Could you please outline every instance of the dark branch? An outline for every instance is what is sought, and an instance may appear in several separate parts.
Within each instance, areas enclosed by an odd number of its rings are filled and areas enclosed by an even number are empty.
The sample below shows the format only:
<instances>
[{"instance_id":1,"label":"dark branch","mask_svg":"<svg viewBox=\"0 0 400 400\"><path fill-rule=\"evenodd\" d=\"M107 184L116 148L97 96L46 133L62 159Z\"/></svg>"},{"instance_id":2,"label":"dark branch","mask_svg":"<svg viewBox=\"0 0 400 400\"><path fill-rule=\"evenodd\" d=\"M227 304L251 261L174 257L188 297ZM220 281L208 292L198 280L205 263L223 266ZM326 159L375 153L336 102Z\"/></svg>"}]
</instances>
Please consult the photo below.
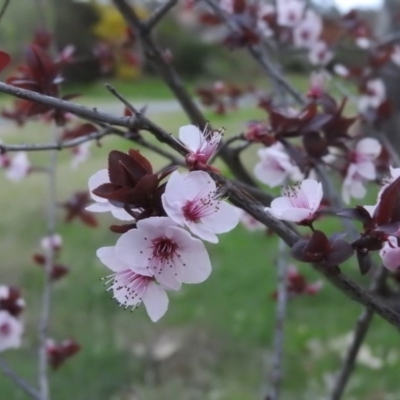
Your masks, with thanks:
<instances>
[{"instance_id":1,"label":"dark branch","mask_svg":"<svg viewBox=\"0 0 400 400\"><path fill-rule=\"evenodd\" d=\"M177 4L178 0L166 0L168 1L164 4L160 5L149 18L145 23L144 28L144 33L149 33L161 20L169 11L172 8Z\"/></svg>"},{"instance_id":2,"label":"dark branch","mask_svg":"<svg viewBox=\"0 0 400 400\"><path fill-rule=\"evenodd\" d=\"M365 339L372 320L373 319L374 311L367 307L362 313L357 320L356 327L354 333L353 340L347 351L343 364L336 381L334 387L330 400L340 400L343 394L351 374L354 369L357 356L362 344ZM371 293L378 292L383 285L387 276L387 270L382 266L378 271L371 285Z\"/></svg>"},{"instance_id":3,"label":"dark branch","mask_svg":"<svg viewBox=\"0 0 400 400\"><path fill-rule=\"evenodd\" d=\"M0 355L0 370L4 376L8 378L18 387L24 391L27 395L36 400L42 400L42 399L39 393L31 384L27 382L16 374L8 365Z\"/></svg>"}]
</instances>

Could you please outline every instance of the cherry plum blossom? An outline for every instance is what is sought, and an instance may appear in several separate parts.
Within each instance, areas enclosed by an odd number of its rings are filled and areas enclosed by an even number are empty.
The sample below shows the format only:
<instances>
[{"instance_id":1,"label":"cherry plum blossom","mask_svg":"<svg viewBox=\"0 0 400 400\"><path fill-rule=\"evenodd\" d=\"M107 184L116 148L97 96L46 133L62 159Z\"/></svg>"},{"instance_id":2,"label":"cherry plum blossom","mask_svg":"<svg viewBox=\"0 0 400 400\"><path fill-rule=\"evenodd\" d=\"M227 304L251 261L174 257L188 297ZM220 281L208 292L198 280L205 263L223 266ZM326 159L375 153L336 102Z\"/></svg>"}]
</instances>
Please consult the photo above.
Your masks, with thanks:
<instances>
[{"instance_id":1,"label":"cherry plum blossom","mask_svg":"<svg viewBox=\"0 0 400 400\"><path fill-rule=\"evenodd\" d=\"M306 11L304 18L293 30L293 38L295 46L302 48L311 48L318 40L321 34L323 25L322 24L322 18L311 9Z\"/></svg>"},{"instance_id":2,"label":"cherry plum blossom","mask_svg":"<svg viewBox=\"0 0 400 400\"><path fill-rule=\"evenodd\" d=\"M286 152L283 145L280 143L273 144L275 145L258 150L258 154L260 161L255 165L254 172L255 176L263 183L271 187L275 187L283 184L289 177L294 181L298 181L302 179L303 175L300 170L291 160L289 156Z\"/></svg>"},{"instance_id":3,"label":"cherry plum blossom","mask_svg":"<svg viewBox=\"0 0 400 400\"><path fill-rule=\"evenodd\" d=\"M342 192L342 196L345 202L348 203L351 197L358 198L362 198L366 195L366 190L364 186L365 181L376 179L376 168L374 162L381 152L382 147L378 140L371 138L365 138L358 141L354 149L350 154L350 158L351 162L348 166L346 176L343 183Z\"/></svg>"},{"instance_id":4,"label":"cherry plum blossom","mask_svg":"<svg viewBox=\"0 0 400 400\"><path fill-rule=\"evenodd\" d=\"M10 157L7 155L2 156L0 161L1 167L5 168L6 172L5 173L6 178L12 181L16 182L20 181L26 177L30 173L31 169L31 165L26 152L20 151L15 154L14 156Z\"/></svg>"},{"instance_id":5,"label":"cherry plum blossom","mask_svg":"<svg viewBox=\"0 0 400 400\"><path fill-rule=\"evenodd\" d=\"M23 326L21 321L10 314L6 311L0 309L0 352L13 348L19 348L21 345L21 339L23 331Z\"/></svg>"},{"instance_id":6,"label":"cherry plum blossom","mask_svg":"<svg viewBox=\"0 0 400 400\"><path fill-rule=\"evenodd\" d=\"M391 236L383 247L380 251L380 256L382 260L384 266L388 269L392 271L396 271L400 270L400 248L397 241L396 237Z\"/></svg>"},{"instance_id":7,"label":"cherry plum blossom","mask_svg":"<svg viewBox=\"0 0 400 400\"><path fill-rule=\"evenodd\" d=\"M49 252L51 248L52 248L57 251L61 249L62 245L62 238L59 234L55 234L53 235L44 237L41 241L41 246L44 251Z\"/></svg>"},{"instance_id":8,"label":"cherry plum blossom","mask_svg":"<svg viewBox=\"0 0 400 400\"><path fill-rule=\"evenodd\" d=\"M167 310L169 301L164 288L156 283L154 276L150 276L147 270L143 270L143 274L139 274L131 269L129 265L119 259L116 255L114 246L104 247L97 250L97 255L100 260L106 267L110 269L113 273L107 277L108 290L112 290L114 297L122 306L136 308L143 302L150 319L155 322L161 318Z\"/></svg>"},{"instance_id":9,"label":"cherry plum blossom","mask_svg":"<svg viewBox=\"0 0 400 400\"><path fill-rule=\"evenodd\" d=\"M268 212L272 214L275 218L291 222L302 223L311 222L315 217L315 212L319 209L323 195L322 184L312 179L305 179L300 183L292 187L283 188L282 192L283 196L277 198L272 201L270 206L265 209Z\"/></svg>"},{"instance_id":10,"label":"cherry plum blossom","mask_svg":"<svg viewBox=\"0 0 400 400\"><path fill-rule=\"evenodd\" d=\"M91 198L96 202L85 209L92 212L111 212L114 217L120 220L125 221L132 221L133 217L122 208L114 205L106 199L100 197L92 193L92 191L101 185L110 182L107 169L102 169L90 177L88 182L89 190Z\"/></svg>"},{"instance_id":11,"label":"cherry plum blossom","mask_svg":"<svg viewBox=\"0 0 400 400\"><path fill-rule=\"evenodd\" d=\"M293 27L298 25L301 21L304 13L305 5L304 1L300 0L277 0L276 5L277 16L277 20L278 24L282 26Z\"/></svg>"},{"instance_id":12,"label":"cherry plum blossom","mask_svg":"<svg viewBox=\"0 0 400 400\"><path fill-rule=\"evenodd\" d=\"M179 128L179 139L187 148L190 153L187 157L187 161L190 166L198 164L205 166L215 153L222 138L223 130L215 130L211 131L205 128L203 132L197 127L194 125L187 125Z\"/></svg>"},{"instance_id":13,"label":"cherry plum blossom","mask_svg":"<svg viewBox=\"0 0 400 400\"><path fill-rule=\"evenodd\" d=\"M329 63L332 59L333 58L333 54L329 47L328 46L324 41L319 40L312 45L309 52L308 56L311 63L312 64L316 66L324 66Z\"/></svg>"},{"instance_id":14,"label":"cherry plum blossom","mask_svg":"<svg viewBox=\"0 0 400 400\"><path fill-rule=\"evenodd\" d=\"M198 239L193 238L188 232L180 227L171 219L167 217L151 217L137 222L137 229L133 229L123 234L116 243L115 250L116 256L125 263L135 272L142 275L154 276L158 283L169 289L177 290L181 287L181 283L201 283L209 277L212 269L208 253L203 243Z\"/></svg>"},{"instance_id":15,"label":"cherry plum blossom","mask_svg":"<svg viewBox=\"0 0 400 400\"><path fill-rule=\"evenodd\" d=\"M166 186L165 192L162 197L163 206L168 216L176 223L184 227L186 226L192 233L200 238L215 243L219 242L216 234L228 232L234 228L239 222L239 215L236 208L221 199L215 183L207 173L203 171L195 171L184 174L175 171L171 176Z\"/></svg>"},{"instance_id":16,"label":"cherry plum blossom","mask_svg":"<svg viewBox=\"0 0 400 400\"><path fill-rule=\"evenodd\" d=\"M365 86L363 93L359 98L358 107L360 112L366 112L370 108L377 109L386 98L386 89L384 83L381 79L377 78L376 79L372 79L367 82Z\"/></svg>"},{"instance_id":17,"label":"cherry plum blossom","mask_svg":"<svg viewBox=\"0 0 400 400\"><path fill-rule=\"evenodd\" d=\"M73 156L71 162L71 168L76 170L79 166L81 164L88 160L90 156L90 148L92 144L93 143L88 141L81 144L77 146L72 149L72 154Z\"/></svg>"}]
</instances>

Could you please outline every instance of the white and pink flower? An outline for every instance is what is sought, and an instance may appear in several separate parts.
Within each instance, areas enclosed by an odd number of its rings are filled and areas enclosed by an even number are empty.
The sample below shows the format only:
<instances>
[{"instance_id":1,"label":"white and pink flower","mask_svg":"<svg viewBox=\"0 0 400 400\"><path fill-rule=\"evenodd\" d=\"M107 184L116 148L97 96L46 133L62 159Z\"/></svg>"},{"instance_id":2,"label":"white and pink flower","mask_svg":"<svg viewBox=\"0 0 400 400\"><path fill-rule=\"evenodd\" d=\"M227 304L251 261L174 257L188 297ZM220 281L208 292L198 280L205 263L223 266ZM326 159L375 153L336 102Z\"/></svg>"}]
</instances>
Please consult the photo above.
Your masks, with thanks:
<instances>
[{"instance_id":1,"label":"white and pink flower","mask_svg":"<svg viewBox=\"0 0 400 400\"><path fill-rule=\"evenodd\" d=\"M376 79L372 79L367 82L365 86L363 93L359 98L358 107L360 112L364 113L370 108L375 109L379 107L386 98L386 89L384 83L381 79L377 78Z\"/></svg>"},{"instance_id":2,"label":"white and pink flower","mask_svg":"<svg viewBox=\"0 0 400 400\"><path fill-rule=\"evenodd\" d=\"M349 203L351 197L359 199L364 197L366 194L366 190L364 186L365 181L373 180L376 179L376 168L374 162L381 152L382 147L378 140L371 138L365 138L358 141L354 150L350 154L350 158L351 162L348 167L345 179L344 180L342 190L342 194L343 200L347 203Z\"/></svg>"},{"instance_id":3,"label":"white and pink flower","mask_svg":"<svg viewBox=\"0 0 400 400\"><path fill-rule=\"evenodd\" d=\"M115 250L116 256L127 265L130 269L138 274L153 277L164 287L174 290L178 290L182 283L201 283L209 277L212 269L208 253L202 241L194 238L185 230L180 227L171 219L167 217L151 217L137 222L137 229L133 229L123 234L116 243Z\"/></svg>"},{"instance_id":4,"label":"white and pink flower","mask_svg":"<svg viewBox=\"0 0 400 400\"><path fill-rule=\"evenodd\" d=\"M255 176L263 183L271 187L275 187L284 184L288 177L294 181L298 181L302 179L303 175L300 170L291 160L284 147L281 143L277 143L272 146L260 149L257 151L260 161L255 165L254 172Z\"/></svg>"},{"instance_id":5,"label":"white and pink flower","mask_svg":"<svg viewBox=\"0 0 400 400\"><path fill-rule=\"evenodd\" d=\"M397 238L392 236L391 236L380 251L379 254L382 260L384 266L388 269L392 271L396 271L400 270L400 248L398 245Z\"/></svg>"},{"instance_id":6,"label":"white and pink flower","mask_svg":"<svg viewBox=\"0 0 400 400\"><path fill-rule=\"evenodd\" d=\"M306 12L303 20L294 28L293 33L293 38L295 46L301 48L311 48L318 40L321 34L323 26L321 17L312 10L310 9L306 11Z\"/></svg>"},{"instance_id":7,"label":"white and pink flower","mask_svg":"<svg viewBox=\"0 0 400 400\"><path fill-rule=\"evenodd\" d=\"M131 269L129 265L117 258L114 246L100 248L97 251L97 255L101 262L113 272L113 273L106 278L109 285L108 290L112 290L114 297L122 306L136 308L143 303L150 318L153 322L157 321L167 312L169 300L164 288L155 282L155 277L149 274L147 270L143 271L143 274L139 274Z\"/></svg>"},{"instance_id":8,"label":"white and pink flower","mask_svg":"<svg viewBox=\"0 0 400 400\"><path fill-rule=\"evenodd\" d=\"M21 321L10 314L6 311L0 309L0 352L10 349L15 348L19 348L21 345L23 330L23 326Z\"/></svg>"},{"instance_id":9,"label":"white and pink flower","mask_svg":"<svg viewBox=\"0 0 400 400\"><path fill-rule=\"evenodd\" d=\"M200 164L205 166L217 150L222 138L223 130L214 130L212 131L205 128L203 132L194 125L187 125L179 128L179 139L186 147L190 154L185 158L190 165Z\"/></svg>"},{"instance_id":10,"label":"white and pink flower","mask_svg":"<svg viewBox=\"0 0 400 400\"><path fill-rule=\"evenodd\" d=\"M329 63L332 59L333 57L333 53L328 46L326 42L320 40L316 42L310 47L310 50L308 56L311 63L312 64L316 66L324 66Z\"/></svg>"},{"instance_id":11,"label":"white and pink flower","mask_svg":"<svg viewBox=\"0 0 400 400\"><path fill-rule=\"evenodd\" d=\"M52 249L56 251L60 250L62 246L62 237L58 234L54 234L50 236L43 237L41 241L41 246L44 251L49 252L51 248Z\"/></svg>"},{"instance_id":12,"label":"white and pink flower","mask_svg":"<svg viewBox=\"0 0 400 400\"><path fill-rule=\"evenodd\" d=\"M297 26L302 20L305 7L305 2L301 0L277 0L276 5L277 16L277 20L278 24L282 26L293 27Z\"/></svg>"},{"instance_id":13,"label":"white and pink flower","mask_svg":"<svg viewBox=\"0 0 400 400\"><path fill-rule=\"evenodd\" d=\"M215 183L208 173L201 171L195 171L184 174L175 171L170 177L166 186L165 192L162 197L163 206L168 216L176 223L181 226L186 227L195 235L202 239L215 243L219 242L216 234L228 232L234 228L239 222L239 215L236 208L221 199Z\"/></svg>"},{"instance_id":14,"label":"white and pink flower","mask_svg":"<svg viewBox=\"0 0 400 400\"><path fill-rule=\"evenodd\" d=\"M323 196L322 184L312 179L306 179L297 185L283 189L282 192L283 196L275 199L271 203L270 207L264 209L278 219L292 222L301 223L311 221L315 218L315 214L319 209Z\"/></svg>"},{"instance_id":15,"label":"white and pink flower","mask_svg":"<svg viewBox=\"0 0 400 400\"><path fill-rule=\"evenodd\" d=\"M26 177L31 171L31 164L26 153L22 151L16 153L13 157L9 157L7 154L2 156L0 160L1 166L6 170L5 174L6 178L12 181L16 182L20 181Z\"/></svg>"},{"instance_id":16,"label":"white and pink flower","mask_svg":"<svg viewBox=\"0 0 400 400\"><path fill-rule=\"evenodd\" d=\"M71 165L72 169L77 169L79 166L81 164L88 160L90 156L90 148L93 142L87 141L73 148L72 149L72 154L73 156L71 161Z\"/></svg>"},{"instance_id":17,"label":"white and pink flower","mask_svg":"<svg viewBox=\"0 0 400 400\"><path fill-rule=\"evenodd\" d=\"M120 220L125 221L132 221L133 217L122 208L114 205L106 199L100 197L92 193L92 191L101 185L106 183L110 183L110 181L107 169L102 169L90 177L88 182L90 197L96 202L85 209L92 212L111 212L114 217Z\"/></svg>"}]
</instances>

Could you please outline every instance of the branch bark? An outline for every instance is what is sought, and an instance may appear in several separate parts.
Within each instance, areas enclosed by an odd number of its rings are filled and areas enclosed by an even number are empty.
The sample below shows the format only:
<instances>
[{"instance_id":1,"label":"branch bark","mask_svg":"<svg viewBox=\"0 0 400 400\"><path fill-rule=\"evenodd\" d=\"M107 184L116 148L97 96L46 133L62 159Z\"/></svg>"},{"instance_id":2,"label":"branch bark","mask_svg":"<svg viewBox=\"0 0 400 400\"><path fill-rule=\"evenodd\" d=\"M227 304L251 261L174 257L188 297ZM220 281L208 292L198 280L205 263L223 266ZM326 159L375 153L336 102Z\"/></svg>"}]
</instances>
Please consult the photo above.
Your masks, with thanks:
<instances>
[{"instance_id":1,"label":"branch bark","mask_svg":"<svg viewBox=\"0 0 400 400\"><path fill-rule=\"evenodd\" d=\"M35 400L43 400L38 391L29 383L16 374L0 355L0 370L3 375L8 378L18 387L26 394Z\"/></svg>"}]
</instances>

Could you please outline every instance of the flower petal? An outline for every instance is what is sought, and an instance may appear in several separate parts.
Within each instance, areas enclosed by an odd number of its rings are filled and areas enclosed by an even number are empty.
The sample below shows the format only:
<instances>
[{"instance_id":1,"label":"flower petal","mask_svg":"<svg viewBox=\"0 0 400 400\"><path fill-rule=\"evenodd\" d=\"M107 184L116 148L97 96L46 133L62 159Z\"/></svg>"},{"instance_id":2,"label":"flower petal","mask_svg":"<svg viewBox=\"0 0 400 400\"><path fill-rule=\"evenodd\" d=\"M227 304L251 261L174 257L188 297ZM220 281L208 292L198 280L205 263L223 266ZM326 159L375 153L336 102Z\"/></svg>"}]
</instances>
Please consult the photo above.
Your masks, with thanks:
<instances>
[{"instance_id":1,"label":"flower petal","mask_svg":"<svg viewBox=\"0 0 400 400\"><path fill-rule=\"evenodd\" d=\"M165 291L161 286L154 283L150 283L143 298L143 302L146 308L146 310L150 318L153 322L157 322L166 312L168 308L169 300L167 295Z\"/></svg>"},{"instance_id":2,"label":"flower petal","mask_svg":"<svg viewBox=\"0 0 400 400\"><path fill-rule=\"evenodd\" d=\"M185 144L187 148L193 152L195 152L199 149L202 142L202 133L198 127L194 125L184 125L186 126L182 126L179 130L179 139Z\"/></svg>"}]
</instances>

